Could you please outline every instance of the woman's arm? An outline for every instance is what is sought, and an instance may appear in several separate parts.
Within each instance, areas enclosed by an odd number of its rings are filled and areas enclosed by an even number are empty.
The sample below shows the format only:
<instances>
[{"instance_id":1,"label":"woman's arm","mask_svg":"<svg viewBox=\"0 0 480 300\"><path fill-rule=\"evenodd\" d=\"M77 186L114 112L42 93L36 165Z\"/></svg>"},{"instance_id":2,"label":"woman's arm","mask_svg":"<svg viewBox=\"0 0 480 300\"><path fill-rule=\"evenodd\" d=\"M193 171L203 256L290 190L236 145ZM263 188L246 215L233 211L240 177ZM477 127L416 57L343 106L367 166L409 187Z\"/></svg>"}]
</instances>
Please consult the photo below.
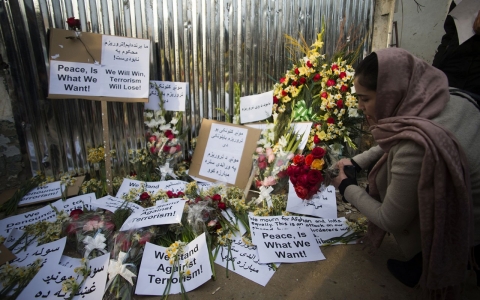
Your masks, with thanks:
<instances>
[{"instance_id":1,"label":"woman's arm","mask_svg":"<svg viewBox=\"0 0 480 300\"><path fill-rule=\"evenodd\" d=\"M381 228L389 232L395 233L404 230L414 219L418 213L418 201L417 194L418 186L424 153L424 149L417 144L411 141L402 141L390 150L388 159L386 163L390 166L389 173L386 179L388 186L387 185L383 203L379 202L370 196L365 190L360 187L353 185L348 186L345 190L344 197L371 221Z\"/></svg>"}]
</instances>

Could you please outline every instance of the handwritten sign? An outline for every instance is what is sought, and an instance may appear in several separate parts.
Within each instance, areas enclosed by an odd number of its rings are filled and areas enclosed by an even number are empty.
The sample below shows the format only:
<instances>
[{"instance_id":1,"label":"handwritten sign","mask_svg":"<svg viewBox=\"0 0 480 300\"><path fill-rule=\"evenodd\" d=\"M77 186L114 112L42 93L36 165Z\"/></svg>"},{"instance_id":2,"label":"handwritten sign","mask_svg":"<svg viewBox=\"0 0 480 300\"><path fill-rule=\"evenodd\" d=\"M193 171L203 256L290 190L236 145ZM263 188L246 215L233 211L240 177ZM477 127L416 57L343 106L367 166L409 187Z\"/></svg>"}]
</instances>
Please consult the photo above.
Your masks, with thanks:
<instances>
[{"instance_id":1,"label":"handwritten sign","mask_svg":"<svg viewBox=\"0 0 480 300\"><path fill-rule=\"evenodd\" d=\"M185 188L187 183L186 181L178 180L170 180L168 181L163 181L157 182L159 187L159 189L161 189L165 191L172 191L173 193L184 192L185 192ZM147 183L147 187L149 183Z\"/></svg>"},{"instance_id":2,"label":"handwritten sign","mask_svg":"<svg viewBox=\"0 0 480 300\"><path fill-rule=\"evenodd\" d=\"M294 228L286 228L282 230L275 229L269 232L258 230L251 228L252 234L252 242L256 245L261 263L282 262L294 263L301 262L323 260L325 258L317 244L312 232L306 228L302 229Z\"/></svg>"},{"instance_id":3,"label":"handwritten sign","mask_svg":"<svg viewBox=\"0 0 480 300\"><path fill-rule=\"evenodd\" d=\"M273 95L273 90L262 94L240 97L240 117L241 123L246 123L253 122L266 119L272 115Z\"/></svg>"},{"instance_id":4,"label":"handwritten sign","mask_svg":"<svg viewBox=\"0 0 480 300\"><path fill-rule=\"evenodd\" d=\"M184 200L169 200L171 201L160 203L156 202L156 206L150 207L134 213L129 216L120 229L120 231L124 231L154 225L180 223L183 211L186 201Z\"/></svg>"},{"instance_id":5,"label":"handwritten sign","mask_svg":"<svg viewBox=\"0 0 480 300\"><path fill-rule=\"evenodd\" d=\"M57 299L68 299L70 295L70 291L66 293L62 291L62 283L70 277L74 277L78 283L84 278L80 275L75 273L73 268L55 264L48 264L43 267L36 275L19 296L18 299L34 299L38 298ZM102 299L106 283L109 258L109 254L106 254L88 261L88 273L85 281L73 298L74 300L85 299ZM81 266L78 263L75 267Z\"/></svg>"},{"instance_id":6,"label":"handwritten sign","mask_svg":"<svg viewBox=\"0 0 480 300\"><path fill-rule=\"evenodd\" d=\"M138 277L137 285L135 293L139 295L162 295L165 288L170 279L172 272L175 272L171 281L171 285L170 294L177 294L181 292L178 269L175 271L169 261L170 258L166 254L167 248L155 245L147 242L145 248ZM186 291L191 291L210 280L212 273L210 265L208 249L206 242L205 232L184 247L184 251L180 258L180 270L185 273L182 280Z\"/></svg>"},{"instance_id":7,"label":"handwritten sign","mask_svg":"<svg viewBox=\"0 0 480 300\"><path fill-rule=\"evenodd\" d=\"M293 127L294 131L301 139L301 141L298 147L298 149L303 150L307 144L310 130L311 130L312 122L296 122L298 123L293 123L291 124L291 128ZM254 124L243 124L248 127L253 128L264 130L266 129L268 124L266 123L258 123Z\"/></svg>"},{"instance_id":8,"label":"handwritten sign","mask_svg":"<svg viewBox=\"0 0 480 300\"><path fill-rule=\"evenodd\" d=\"M42 259L42 266L47 264L58 265L59 262L64 250L66 242L66 237L53 242L37 246L31 247L33 246L28 247L25 251L21 251L16 254L17 258L12 261L11 264L15 264L17 267L28 266L32 265L38 258Z\"/></svg>"},{"instance_id":9,"label":"handwritten sign","mask_svg":"<svg viewBox=\"0 0 480 300\"><path fill-rule=\"evenodd\" d=\"M50 206L46 206L39 209L31 211L26 213L13 216L0 220L0 235L4 236L4 237L8 236L11 231L15 228L22 229L26 226L40 221L45 221L54 222L56 219L56 213Z\"/></svg>"},{"instance_id":10,"label":"handwritten sign","mask_svg":"<svg viewBox=\"0 0 480 300\"><path fill-rule=\"evenodd\" d=\"M91 206L93 207L100 208L108 210L112 212L115 212L118 208L123 207L131 209L134 213L142 211L144 208L141 206L135 203L131 202L126 202L125 200L117 198L110 196L106 196L91 202Z\"/></svg>"},{"instance_id":11,"label":"handwritten sign","mask_svg":"<svg viewBox=\"0 0 480 300\"><path fill-rule=\"evenodd\" d=\"M60 260L59 265L64 266L62 267L74 268L80 265L81 263L81 259L79 258L73 258L68 256L62 255L62 256Z\"/></svg>"},{"instance_id":12,"label":"handwritten sign","mask_svg":"<svg viewBox=\"0 0 480 300\"><path fill-rule=\"evenodd\" d=\"M235 183L242 154L247 134L247 129L214 123L212 124L208 140L199 174L203 176L231 184Z\"/></svg>"},{"instance_id":13,"label":"handwritten sign","mask_svg":"<svg viewBox=\"0 0 480 300\"><path fill-rule=\"evenodd\" d=\"M62 192L61 181L56 181L58 182L49 183L43 186L36 187L26 194L20 201L18 205L21 206L35 203L48 201L53 199L57 199L62 197Z\"/></svg>"},{"instance_id":14,"label":"handwritten sign","mask_svg":"<svg viewBox=\"0 0 480 300\"><path fill-rule=\"evenodd\" d=\"M90 210L91 208L91 204L90 206L91 201L95 201L96 199L95 193L91 193L87 194L81 195L75 197L69 198L65 201L61 199L51 204L54 207L59 211L64 211L69 216L70 212L76 209L81 209L83 210L84 208Z\"/></svg>"},{"instance_id":15,"label":"handwritten sign","mask_svg":"<svg viewBox=\"0 0 480 300\"><path fill-rule=\"evenodd\" d=\"M232 242L230 252L228 250L228 246L221 246L214 262L226 268L228 263L228 269L264 287L275 273L275 269L267 264L260 264L256 246L248 246L242 242L241 238L237 238ZM280 264L276 264L277 268Z\"/></svg>"},{"instance_id":16,"label":"handwritten sign","mask_svg":"<svg viewBox=\"0 0 480 300\"><path fill-rule=\"evenodd\" d=\"M299 229L308 228L313 233L318 245L320 246L326 243L330 243L330 239L341 236L350 232L350 228L346 223L345 217L329 219L298 216L277 216L261 217L249 215L249 220L250 228L259 231L264 231L283 230L287 228L301 228Z\"/></svg>"},{"instance_id":17,"label":"handwritten sign","mask_svg":"<svg viewBox=\"0 0 480 300\"><path fill-rule=\"evenodd\" d=\"M315 216L325 218L337 218L337 210L335 190L333 186L328 186L322 190L322 189L309 200L303 200L299 198L296 194L293 185L289 180L289 190L286 211L307 215Z\"/></svg>"},{"instance_id":18,"label":"handwritten sign","mask_svg":"<svg viewBox=\"0 0 480 300\"><path fill-rule=\"evenodd\" d=\"M29 247L36 247L38 243L36 237L30 236L26 240L23 235L24 235L25 231L18 229L13 229L10 233L10 235L5 239L4 244L9 249L12 245L17 244L12 250L13 253L17 253L21 250L28 250Z\"/></svg>"},{"instance_id":19,"label":"handwritten sign","mask_svg":"<svg viewBox=\"0 0 480 300\"><path fill-rule=\"evenodd\" d=\"M162 94L162 98L164 102L164 110L169 111L185 111L185 105L186 97L188 90L188 83L184 82L177 82L155 81L150 81L149 102L145 104L145 109L158 110L160 109L159 102L160 99L158 94L158 90L160 90Z\"/></svg>"}]
</instances>

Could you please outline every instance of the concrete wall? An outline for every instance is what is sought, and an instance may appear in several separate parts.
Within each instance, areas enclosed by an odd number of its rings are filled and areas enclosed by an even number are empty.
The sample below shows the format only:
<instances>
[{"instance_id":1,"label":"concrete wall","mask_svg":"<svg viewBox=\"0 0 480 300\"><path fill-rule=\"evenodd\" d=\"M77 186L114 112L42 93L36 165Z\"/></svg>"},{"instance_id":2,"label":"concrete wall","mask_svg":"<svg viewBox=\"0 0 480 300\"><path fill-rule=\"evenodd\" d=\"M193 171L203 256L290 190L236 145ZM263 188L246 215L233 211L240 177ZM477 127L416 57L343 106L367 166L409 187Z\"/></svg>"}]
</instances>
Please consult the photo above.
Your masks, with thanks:
<instances>
[{"instance_id":1,"label":"concrete wall","mask_svg":"<svg viewBox=\"0 0 480 300\"><path fill-rule=\"evenodd\" d=\"M416 0L423 7L418 7L414 0L396 0L395 7L395 11L393 20L397 22L399 45L400 47L409 51L418 57L430 63L432 62L437 48L444 33L443 25L451 2L453 0ZM394 36L392 41L395 42Z\"/></svg>"}]
</instances>

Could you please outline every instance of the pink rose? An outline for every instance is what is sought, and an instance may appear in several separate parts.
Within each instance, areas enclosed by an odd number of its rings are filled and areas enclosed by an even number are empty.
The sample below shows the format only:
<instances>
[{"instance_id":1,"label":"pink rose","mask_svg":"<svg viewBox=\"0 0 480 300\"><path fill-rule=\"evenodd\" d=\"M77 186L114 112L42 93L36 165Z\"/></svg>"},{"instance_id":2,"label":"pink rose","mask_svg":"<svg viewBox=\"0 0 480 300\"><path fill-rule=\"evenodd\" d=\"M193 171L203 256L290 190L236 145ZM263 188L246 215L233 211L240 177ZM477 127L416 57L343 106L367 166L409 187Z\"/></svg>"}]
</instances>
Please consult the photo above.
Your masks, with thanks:
<instances>
[{"instance_id":1,"label":"pink rose","mask_svg":"<svg viewBox=\"0 0 480 300\"><path fill-rule=\"evenodd\" d=\"M255 151L256 151L257 154L262 154L264 149L261 147L257 147Z\"/></svg>"},{"instance_id":2,"label":"pink rose","mask_svg":"<svg viewBox=\"0 0 480 300\"><path fill-rule=\"evenodd\" d=\"M268 177L264 179L263 184L263 186L271 186L276 184L277 183L275 177L273 176L268 176Z\"/></svg>"},{"instance_id":3,"label":"pink rose","mask_svg":"<svg viewBox=\"0 0 480 300\"><path fill-rule=\"evenodd\" d=\"M272 163L275 159L275 156L272 152L272 154L268 155L268 163Z\"/></svg>"}]
</instances>

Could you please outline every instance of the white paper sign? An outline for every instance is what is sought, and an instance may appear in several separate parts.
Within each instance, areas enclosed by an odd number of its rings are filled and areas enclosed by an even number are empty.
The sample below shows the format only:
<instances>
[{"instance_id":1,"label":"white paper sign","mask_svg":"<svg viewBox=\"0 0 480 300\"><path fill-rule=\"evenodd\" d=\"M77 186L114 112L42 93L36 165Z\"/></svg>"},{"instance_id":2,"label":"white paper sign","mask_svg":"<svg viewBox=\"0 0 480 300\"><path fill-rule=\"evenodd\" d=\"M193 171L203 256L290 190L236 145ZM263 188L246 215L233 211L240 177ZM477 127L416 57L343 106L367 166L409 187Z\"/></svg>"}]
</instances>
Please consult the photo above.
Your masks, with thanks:
<instances>
[{"instance_id":1,"label":"white paper sign","mask_svg":"<svg viewBox=\"0 0 480 300\"><path fill-rule=\"evenodd\" d=\"M142 181L125 178L124 178L120 187L117 192L116 197L117 198L121 198L126 195L128 195L130 190L133 189L137 189L143 186L147 187L146 186L146 183ZM140 196L140 193L138 193L138 196Z\"/></svg>"},{"instance_id":2,"label":"white paper sign","mask_svg":"<svg viewBox=\"0 0 480 300\"><path fill-rule=\"evenodd\" d=\"M328 186L322 191L320 190L317 194L313 195L312 199L308 200L303 200L296 195L295 190L290 180L289 183L289 190L286 211L301 214L315 216L325 218L337 218L337 210L335 190L333 186Z\"/></svg>"},{"instance_id":3,"label":"white paper sign","mask_svg":"<svg viewBox=\"0 0 480 300\"><path fill-rule=\"evenodd\" d=\"M156 203L156 206L146 208L141 211L136 212L131 214L124 223L119 231L124 231L154 225L180 223L186 201L184 200L169 200L171 201L160 203Z\"/></svg>"},{"instance_id":4,"label":"white paper sign","mask_svg":"<svg viewBox=\"0 0 480 300\"><path fill-rule=\"evenodd\" d=\"M243 97L240 97L240 117L241 123L246 123L253 122L266 119L272 115L273 97L273 91L268 92L256 95L252 95Z\"/></svg>"},{"instance_id":5,"label":"white paper sign","mask_svg":"<svg viewBox=\"0 0 480 300\"><path fill-rule=\"evenodd\" d=\"M158 185L159 189L161 189L165 191L172 191L173 193L184 192L185 192L185 188L187 184L187 182L186 181L178 180L171 180L167 181L164 181L156 182Z\"/></svg>"},{"instance_id":6,"label":"white paper sign","mask_svg":"<svg viewBox=\"0 0 480 300\"><path fill-rule=\"evenodd\" d=\"M62 255L59 264L60 265L64 267L70 268L74 268L80 265L81 263L81 259L79 258L73 258L68 256Z\"/></svg>"},{"instance_id":7,"label":"white paper sign","mask_svg":"<svg viewBox=\"0 0 480 300\"><path fill-rule=\"evenodd\" d=\"M149 102L145 104L145 109L158 110L160 109L159 102L160 99L158 94L157 87L162 93L162 98L164 102L164 110L169 111L185 111L185 105L186 97L188 90L188 83L184 82L177 82L155 81L150 81Z\"/></svg>"},{"instance_id":8,"label":"white paper sign","mask_svg":"<svg viewBox=\"0 0 480 300\"><path fill-rule=\"evenodd\" d=\"M308 141L309 134L313 123L311 122L298 122L296 123L292 123L291 126L293 126L294 130L295 133L300 136L301 140L302 139L298 147L298 149L303 150L305 147ZM260 123L262 124L243 124L246 126L253 128L264 130L266 129L268 124L264 123Z\"/></svg>"},{"instance_id":9,"label":"white paper sign","mask_svg":"<svg viewBox=\"0 0 480 300\"><path fill-rule=\"evenodd\" d=\"M57 266L60 260L64 250L66 242L66 237L65 237L56 241L38 246L32 247L33 246L28 247L26 251L21 251L14 254L18 257L10 262L11 264L15 264L17 267L28 266L34 263L37 258L42 259L42 265L50 265Z\"/></svg>"},{"instance_id":10,"label":"white paper sign","mask_svg":"<svg viewBox=\"0 0 480 300\"><path fill-rule=\"evenodd\" d=\"M119 208L122 206L127 207L133 211L133 213L142 211L144 208L141 206L135 203L131 202L126 202L125 204L125 200L117 198L110 196L106 196L91 202L91 206L93 207L105 209L114 212Z\"/></svg>"},{"instance_id":11,"label":"white paper sign","mask_svg":"<svg viewBox=\"0 0 480 300\"><path fill-rule=\"evenodd\" d=\"M247 129L220 124L212 123L207 143L199 172L200 175L227 183L234 184L236 181L237 174L245 143L248 131Z\"/></svg>"},{"instance_id":12,"label":"white paper sign","mask_svg":"<svg viewBox=\"0 0 480 300\"><path fill-rule=\"evenodd\" d=\"M239 230L239 232L235 232L235 235L239 237L243 236L246 232L247 230L243 223L238 219L230 208L225 209L227 210L222 210L221 213L231 224L236 225Z\"/></svg>"},{"instance_id":13,"label":"white paper sign","mask_svg":"<svg viewBox=\"0 0 480 300\"><path fill-rule=\"evenodd\" d=\"M103 79L102 92L101 96L132 98L147 98L149 93L149 74L150 52L150 41L146 40L116 36L102 35L102 73Z\"/></svg>"},{"instance_id":14,"label":"white paper sign","mask_svg":"<svg viewBox=\"0 0 480 300\"><path fill-rule=\"evenodd\" d=\"M167 248L155 245L147 242L145 248L138 277L137 285L135 293L139 295L162 295L168 282L170 281L172 270L172 266L169 262L169 258L166 254ZM185 274L183 278L183 284L186 291L190 291L210 280L212 274L205 234L202 234L186 246L183 254L180 258L180 267L183 272L189 271L189 275ZM181 293L178 270L173 275L170 294L176 294Z\"/></svg>"},{"instance_id":15,"label":"white paper sign","mask_svg":"<svg viewBox=\"0 0 480 300\"><path fill-rule=\"evenodd\" d=\"M251 228L252 236L252 241L256 245L261 263L282 262L294 263L298 262L315 261L325 259L311 231L306 228L302 229L294 228L287 228L283 230L275 229L269 232L257 230Z\"/></svg>"},{"instance_id":16,"label":"white paper sign","mask_svg":"<svg viewBox=\"0 0 480 300\"><path fill-rule=\"evenodd\" d=\"M79 95L90 96L97 95L102 89L103 84L100 65L85 63L58 61L52 59L50 62L50 76L49 93L52 94Z\"/></svg>"},{"instance_id":17,"label":"white paper sign","mask_svg":"<svg viewBox=\"0 0 480 300\"><path fill-rule=\"evenodd\" d=\"M70 296L70 292L66 293L62 292L62 283L70 277L74 277L78 283L84 278L80 275L75 273L73 268L60 265L49 264L42 267L42 268L18 297L18 299L66 299ZM104 293L107 276L109 257L109 253L88 261L89 272L85 281L78 292L73 298L74 300L87 299L102 299ZM75 267L81 266L78 263Z\"/></svg>"},{"instance_id":18,"label":"white paper sign","mask_svg":"<svg viewBox=\"0 0 480 300\"><path fill-rule=\"evenodd\" d=\"M38 202L50 200L60 198L62 197L61 186L61 181L56 181L58 182L49 183L43 186L40 186L33 189L22 198L18 204L19 206Z\"/></svg>"},{"instance_id":19,"label":"white paper sign","mask_svg":"<svg viewBox=\"0 0 480 300\"><path fill-rule=\"evenodd\" d=\"M17 253L18 251L27 249L27 251L29 247L36 247L37 245L37 238L36 238L32 236L28 236L28 240L22 237L25 232L25 231L18 229L13 229L10 233L10 235L5 239L4 244L5 247L9 248L16 243L18 244L12 249L11 250L12 253ZM23 239L19 240L21 238Z\"/></svg>"},{"instance_id":20,"label":"white paper sign","mask_svg":"<svg viewBox=\"0 0 480 300\"><path fill-rule=\"evenodd\" d=\"M263 286L265 286L275 273L275 270L267 264L260 264L258 256L257 247L255 246L248 246L242 242L241 238L237 238L232 242L230 254L227 246L220 247L219 251L215 260L215 262L223 267ZM276 264L277 268L280 264Z\"/></svg>"},{"instance_id":21,"label":"white paper sign","mask_svg":"<svg viewBox=\"0 0 480 300\"><path fill-rule=\"evenodd\" d=\"M90 194L80 195L75 197L69 198L65 200L61 199L51 204L59 211L63 211L68 215L72 211L76 209L91 209L91 204L90 206L91 201L96 201L96 197L95 193L88 193Z\"/></svg>"},{"instance_id":22,"label":"white paper sign","mask_svg":"<svg viewBox=\"0 0 480 300\"><path fill-rule=\"evenodd\" d=\"M16 228L18 229L22 229L26 226L40 221L45 221L54 222L56 219L56 214L54 210L48 205L39 209L31 211L26 213L13 216L0 220L0 235L6 237L8 236L12 229Z\"/></svg>"}]
</instances>

